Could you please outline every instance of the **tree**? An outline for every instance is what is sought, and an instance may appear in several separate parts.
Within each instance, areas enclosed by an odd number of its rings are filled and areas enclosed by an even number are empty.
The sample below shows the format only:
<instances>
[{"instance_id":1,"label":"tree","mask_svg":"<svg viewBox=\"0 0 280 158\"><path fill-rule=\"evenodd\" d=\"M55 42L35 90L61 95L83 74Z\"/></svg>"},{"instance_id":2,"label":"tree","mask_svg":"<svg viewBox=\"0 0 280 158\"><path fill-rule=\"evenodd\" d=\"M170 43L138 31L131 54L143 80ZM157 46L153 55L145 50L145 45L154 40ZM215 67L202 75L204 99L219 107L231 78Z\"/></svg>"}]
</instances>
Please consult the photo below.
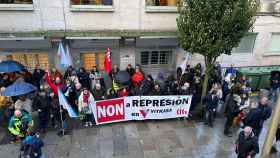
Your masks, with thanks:
<instances>
[{"instance_id":1,"label":"tree","mask_svg":"<svg viewBox=\"0 0 280 158\"><path fill-rule=\"evenodd\" d=\"M243 37L251 30L255 21L259 4L259 0L181 0L178 4L179 17L177 19L179 45L185 50L189 52L201 54L204 58L206 70L203 85L202 98L206 95L208 83L209 75L217 58L222 54L226 54L230 55L233 48L237 47Z\"/></svg>"}]
</instances>

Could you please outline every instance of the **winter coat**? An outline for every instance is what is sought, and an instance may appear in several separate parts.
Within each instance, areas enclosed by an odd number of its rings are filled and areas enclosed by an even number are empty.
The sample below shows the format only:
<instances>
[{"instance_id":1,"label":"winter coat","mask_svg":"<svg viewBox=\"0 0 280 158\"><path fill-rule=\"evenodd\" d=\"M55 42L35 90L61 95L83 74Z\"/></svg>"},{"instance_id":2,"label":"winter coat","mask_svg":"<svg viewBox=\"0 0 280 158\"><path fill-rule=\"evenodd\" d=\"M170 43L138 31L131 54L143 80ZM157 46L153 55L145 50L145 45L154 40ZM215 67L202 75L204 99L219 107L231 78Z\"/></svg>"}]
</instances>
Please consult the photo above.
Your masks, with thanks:
<instances>
[{"instance_id":1,"label":"winter coat","mask_svg":"<svg viewBox=\"0 0 280 158\"><path fill-rule=\"evenodd\" d=\"M252 108L254 109L250 109L249 113L245 116L244 121L243 121L245 126L249 126L253 128L253 129L257 129L261 128L262 116L262 111L258 108Z\"/></svg>"},{"instance_id":2,"label":"winter coat","mask_svg":"<svg viewBox=\"0 0 280 158\"><path fill-rule=\"evenodd\" d=\"M96 101L103 100L104 100L106 95L105 94L105 90L104 92L101 88L100 90L94 89L93 92L93 96Z\"/></svg>"},{"instance_id":3,"label":"winter coat","mask_svg":"<svg viewBox=\"0 0 280 158\"><path fill-rule=\"evenodd\" d=\"M218 106L219 99L217 95L208 94L204 99L203 101L205 105L205 108L208 110L216 109Z\"/></svg>"},{"instance_id":4,"label":"winter coat","mask_svg":"<svg viewBox=\"0 0 280 158\"><path fill-rule=\"evenodd\" d=\"M26 112L25 111L21 111L21 116L22 117L18 118L14 116L10 119L8 127L8 129L13 135L23 137L24 135L23 131L27 130L26 124L27 125L31 126L33 125L33 121L31 116ZM23 126L25 127L23 130Z\"/></svg>"},{"instance_id":5,"label":"winter coat","mask_svg":"<svg viewBox=\"0 0 280 158\"><path fill-rule=\"evenodd\" d=\"M264 121L265 121L271 116L272 112L272 108L271 107L267 105L263 105L259 104L258 109L262 110L261 111L261 116L260 117L262 118L260 124L261 129L263 126Z\"/></svg>"},{"instance_id":6,"label":"winter coat","mask_svg":"<svg viewBox=\"0 0 280 158\"><path fill-rule=\"evenodd\" d=\"M225 103L225 110L226 116L230 117L234 117L238 115L237 114L240 112L238 100L237 102L238 99L235 99L239 97L240 100L240 97L239 96L234 94L235 95L229 95L227 101Z\"/></svg>"},{"instance_id":7,"label":"winter coat","mask_svg":"<svg viewBox=\"0 0 280 158\"><path fill-rule=\"evenodd\" d=\"M30 115L32 112L32 103L30 99L26 98L26 99L27 100L23 101L19 99L15 102L15 106L14 104L16 110L23 110L29 113Z\"/></svg>"},{"instance_id":8,"label":"winter coat","mask_svg":"<svg viewBox=\"0 0 280 158\"><path fill-rule=\"evenodd\" d=\"M83 73L79 73L78 76L79 82L81 83L82 87L90 89L90 81L89 74L85 72Z\"/></svg>"},{"instance_id":9,"label":"winter coat","mask_svg":"<svg viewBox=\"0 0 280 158\"><path fill-rule=\"evenodd\" d=\"M190 89L192 88L185 89L181 89L183 88L179 89L178 94L181 95L192 95L193 93L194 92Z\"/></svg>"},{"instance_id":10,"label":"winter coat","mask_svg":"<svg viewBox=\"0 0 280 158\"><path fill-rule=\"evenodd\" d=\"M87 103L84 102L83 93L81 93L80 97L79 95L78 105L78 109L80 113L89 114L91 114L93 110L92 109L90 105L94 103L95 100L94 99L91 93L89 96L88 101Z\"/></svg>"},{"instance_id":11,"label":"winter coat","mask_svg":"<svg viewBox=\"0 0 280 158\"><path fill-rule=\"evenodd\" d=\"M152 89L153 89L154 85L153 81L150 81L146 79L145 79L142 81L141 88L143 90L143 94L145 95L149 95L147 94L151 93Z\"/></svg>"},{"instance_id":12,"label":"winter coat","mask_svg":"<svg viewBox=\"0 0 280 158\"><path fill-rule=\"evenodd\" d=\"M236 150L238 157L239 158L246 158L250 155L252 157L254 157L258 152L259 154L259 147L257 138L252 134L247 138L245 138L244 131L243 131L241 132L240 132L239 136L236 142Z\"/></svg>"},{"instance_id":13,"label":"winter coat","mask_svg":"<svg viewBox=\"0 0 280 158\"><path fill-rule=\"evenodd\" d=\"M31 158L41 158L42 154L42 150L41 149L44 145L43 141L39 138L38 138L35 136L27 136L22 142L21 146L21 150L23 150L27 155L25 156L29 156Z\"/></svg>"},{"instance_id":14,"label":"winter coat","mask_svg":"<svg viewBox=\"0 0 280 158\"><path fill-rule=\"evenodd\" d=\"M50 101L48 97L47 96L43 96L37 95L34 99L32 105L33 109L37 111L38 111L38 115L40 119L47 120L48 118L50 106Z\"/></svg>"},{"instance_id":15,"label":"winter coat","mask_svg":"<svg viewBox=\"0 0 280 158\"><path fill-rule=\"evenodd\" d=\"M45 81L47 82L51 89L54 93L56 95L58 95L58 88L60 88L60 90L64 91L65 86L64 85L62 82L59 84L58 85L52 82L50 77L48 73L45 77Z\"/></svg>"},{"instance_id":16,"label":"winter coat","mask_svg":"<svg viewBox=\"0 0 280 158\"><path fill-rule=\"evenodd\" d=\"M39 89L40 88L40 84L43 77L45 73L45 71L40 69L35 69L32 76L33 82L34 85Z\"/></svg>"}]
</instances>

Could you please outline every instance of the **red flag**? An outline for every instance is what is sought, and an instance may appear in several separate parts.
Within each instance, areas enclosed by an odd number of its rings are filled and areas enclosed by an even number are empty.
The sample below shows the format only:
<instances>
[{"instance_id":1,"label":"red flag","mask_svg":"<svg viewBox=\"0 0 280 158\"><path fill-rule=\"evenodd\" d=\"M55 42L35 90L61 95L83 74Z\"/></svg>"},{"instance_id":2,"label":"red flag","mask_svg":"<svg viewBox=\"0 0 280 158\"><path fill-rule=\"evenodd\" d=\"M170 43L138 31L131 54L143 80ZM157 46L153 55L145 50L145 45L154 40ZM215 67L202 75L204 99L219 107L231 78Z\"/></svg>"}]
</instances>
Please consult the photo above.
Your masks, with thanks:
<instances>
[{"instance_id":1,"label":"red flag","mask_svg":"<svg viewBox=\"0 0 280 158\"><path fill-rule=\"evenodd\" d=\"M104 69L107 74L109 74L111 70L111 63L110 54L110 50L111 49L107 48L105 56L104 65Z\"/></svg>"}]
</instances>

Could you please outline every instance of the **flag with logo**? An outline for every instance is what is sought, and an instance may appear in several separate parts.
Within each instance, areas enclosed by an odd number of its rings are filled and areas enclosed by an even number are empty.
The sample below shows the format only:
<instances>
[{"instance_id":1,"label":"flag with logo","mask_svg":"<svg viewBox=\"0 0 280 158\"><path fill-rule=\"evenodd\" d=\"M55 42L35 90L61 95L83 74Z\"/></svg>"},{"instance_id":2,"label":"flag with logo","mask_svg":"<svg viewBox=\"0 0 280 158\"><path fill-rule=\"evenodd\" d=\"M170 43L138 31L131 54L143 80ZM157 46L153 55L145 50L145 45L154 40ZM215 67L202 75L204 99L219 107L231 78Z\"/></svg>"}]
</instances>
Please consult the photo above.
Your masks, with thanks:
<instances>
[{"instance_id":1,"label":"flag with logo","mask_svg":"<svg viewBox=\"0 0 280 158\"><path fill-rule=\"evenodd\" d=\"M76 113L68 102L65 96L59 88L58 87L58 92L59 104L66 110L67 110L68 113L71 118L73 118L78 117Z\"/></svg>"},{"instance_id":2,"label":"flag with logo","mask_svg":"<svg viewBox=\"0 0 280 158\"><path fill-rule=\"evenodd\" d=\"M110 59L111 53L109 48L107 48L105 56L104 65L104 69L107 74L109 74L111 70L111 57Z\"/></svg>"}]
</instances>

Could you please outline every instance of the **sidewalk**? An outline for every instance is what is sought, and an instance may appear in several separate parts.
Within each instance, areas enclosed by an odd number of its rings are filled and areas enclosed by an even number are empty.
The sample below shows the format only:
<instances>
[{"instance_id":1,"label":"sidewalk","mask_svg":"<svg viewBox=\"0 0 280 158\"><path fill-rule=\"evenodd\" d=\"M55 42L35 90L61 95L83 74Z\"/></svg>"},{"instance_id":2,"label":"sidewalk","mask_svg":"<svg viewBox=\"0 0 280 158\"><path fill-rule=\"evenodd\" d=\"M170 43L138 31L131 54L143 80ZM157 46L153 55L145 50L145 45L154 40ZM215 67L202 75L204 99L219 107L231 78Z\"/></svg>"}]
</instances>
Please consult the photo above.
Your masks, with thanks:
<instances>
[{"instance_id":1,"label":"sidewalk","mask_svg":"<svg viewBox=\"0 0 280 158\"><path fill-rule=\"evenodd\" d=\"M236 156L234 152L234 143L237 136L237 132L232 138L224 137L223 132L224 119L218 119L214 124L214 128L211 128L200 123L189 123L186 121L178 121L176 118L171 120L148 121L138 122L134 121L100 126L92 128L73 130L72 135L67 135L61 138L57 136L55 131L48 132L44 137L45 147L43 148L47 158L235 158ZM9 145L2 145L0 148L0 157L7 158L13 158L18 156L18 149L17 145L11 144ZM259 140L263 143L266 131L264 130ZM275 158L280 156L275 155L270 158Z\"/></svg>"}]
</instances>

